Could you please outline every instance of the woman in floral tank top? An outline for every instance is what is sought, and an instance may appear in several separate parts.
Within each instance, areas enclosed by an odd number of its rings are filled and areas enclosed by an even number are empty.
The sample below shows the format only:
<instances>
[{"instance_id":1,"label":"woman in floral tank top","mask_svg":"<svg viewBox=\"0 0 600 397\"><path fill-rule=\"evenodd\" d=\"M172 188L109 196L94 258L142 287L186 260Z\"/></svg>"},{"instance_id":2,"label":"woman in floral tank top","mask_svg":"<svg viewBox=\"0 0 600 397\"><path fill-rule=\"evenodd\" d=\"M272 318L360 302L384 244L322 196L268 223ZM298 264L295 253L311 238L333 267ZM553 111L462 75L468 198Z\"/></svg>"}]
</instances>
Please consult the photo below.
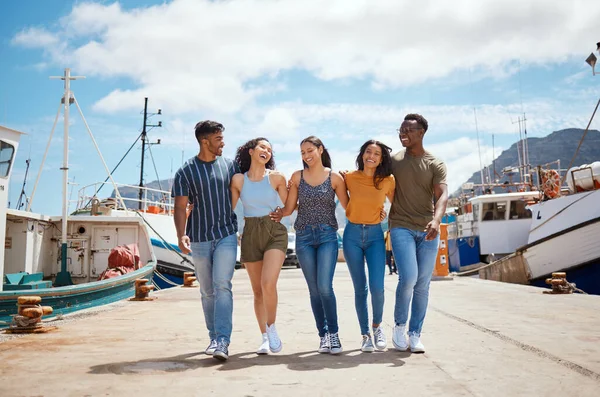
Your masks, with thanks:
<instances>
[{"instance_id":1,"label":"woman in floral tank top","mask_svg":"<svg viewBox=\"0 0 600 397\"><path fill-rule=\"evenodd\" d=\"M285 207L282 216L290 215L298 206L298 215L295 223L296 235L296 251L301 268L308 286L312 310L320 338L319 353L339 354L343 351L338 333L337 305L333 287L333 278L338 257L337 222L335 216L335 195L345 210L348 200L346 186L342 177L331 169L331 160L328 152L320 139L311 136L301 141L301 152L304 169L294 172L291 178L290 187Z\"/></svg>"}]
</instances>

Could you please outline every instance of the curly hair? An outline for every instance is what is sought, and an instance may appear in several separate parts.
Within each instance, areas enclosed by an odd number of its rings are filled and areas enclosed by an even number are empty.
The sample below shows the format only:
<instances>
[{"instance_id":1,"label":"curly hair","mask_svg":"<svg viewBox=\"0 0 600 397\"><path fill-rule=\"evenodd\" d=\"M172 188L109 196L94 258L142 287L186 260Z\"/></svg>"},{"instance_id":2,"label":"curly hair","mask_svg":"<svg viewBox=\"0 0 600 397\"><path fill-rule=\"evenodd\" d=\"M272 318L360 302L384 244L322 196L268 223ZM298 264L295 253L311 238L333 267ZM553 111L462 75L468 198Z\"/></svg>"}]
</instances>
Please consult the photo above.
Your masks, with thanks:
<instances>
[{"instance_id":1,"label":"curly hair","mask_svg":"<svg viewBox=\"0 0 600 397\"><path fill-rule=\"evenodd\" d=\"M251 161L251 157L249 151L256 148L260 141L265 141L271 144L269 140L263 137L259 137L248 141L237 149L235 161L240 168L241 173L245 173L250 169ZM275 164L274 155L271 151L271 157L269 161L265 165L266 169L273 170L275 169Z\"/></svg>"},{"instance_id":2,"label":"curly hair","mask_svg":"<svg viewBox=\"0 0 600 397\"><path fill-rule=\"evenodd\" d=\"M392 149L386 145L379 141L372 139L365 142L362 146L360 150L359 154L356 159L356 165L359 170L364 171L364 162L363 157L365 153L368 146L374 144L380 147L382 153L381 162L376 168L373 177L375 187L379 190L380 188L380 184L384 179L392 174L392 166L391 153Z\"/></svg>"},{"instance_id":3,"label":"curly hair","mask_svg":"<svg viewBox=\"0 0 600 397\"><path fill-rule=\"evenodd\" d=\"M321 140L315 136L309 136L301 141L300 145L306 143L310 143L318 148L321 147L323 148L323 152L321 156L322 163L324 167L331 168L332 165L331 158L328 151ZM308 168L308 164L302 160L304 169Z\"/></svg>"},{"instance_id":4,"label":"curly hair","mask_svg":"<svg viewBox=\"0 0 600 397\"><path fill-rule=\"evenodd\" d=\"M407 114L404 119L406 121L416 121L424 130L424 132L427 132L428 128L428 122L422 115L418 114Z\"/></svg>"}]
</instances>

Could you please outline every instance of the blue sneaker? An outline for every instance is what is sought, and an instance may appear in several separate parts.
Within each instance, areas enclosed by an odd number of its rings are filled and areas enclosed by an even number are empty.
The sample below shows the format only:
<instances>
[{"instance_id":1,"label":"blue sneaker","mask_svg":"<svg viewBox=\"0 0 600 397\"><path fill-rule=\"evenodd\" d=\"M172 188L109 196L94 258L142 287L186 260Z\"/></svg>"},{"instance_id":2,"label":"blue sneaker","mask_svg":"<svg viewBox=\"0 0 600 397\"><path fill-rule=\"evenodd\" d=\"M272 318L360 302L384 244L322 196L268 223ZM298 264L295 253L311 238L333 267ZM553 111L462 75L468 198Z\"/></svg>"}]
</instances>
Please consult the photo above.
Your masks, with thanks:
<instances>
[{"instance_id":1,"label":"blue sneaker","mask_svg":"<svg viewBox=\"0 0 600 397\"><path fill-rule=\"evenodd\" d=\"M228 360L228 344L225 340L221 340L217 342L217 346L213 354L214 358L219 360L224 361Z\"/></svg>"}]
</instances>

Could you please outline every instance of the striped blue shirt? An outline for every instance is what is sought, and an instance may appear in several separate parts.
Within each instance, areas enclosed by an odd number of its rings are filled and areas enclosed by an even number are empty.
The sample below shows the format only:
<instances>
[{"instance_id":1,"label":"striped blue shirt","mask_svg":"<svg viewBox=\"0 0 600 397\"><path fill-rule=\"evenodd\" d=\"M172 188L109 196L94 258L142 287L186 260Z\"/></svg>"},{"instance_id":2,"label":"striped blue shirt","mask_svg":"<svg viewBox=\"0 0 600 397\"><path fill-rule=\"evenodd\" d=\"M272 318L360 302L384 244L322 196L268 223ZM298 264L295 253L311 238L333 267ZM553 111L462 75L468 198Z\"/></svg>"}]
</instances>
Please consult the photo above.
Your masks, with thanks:
<instances>
[{"instance_id":1,"label":"striped blue shirt","mask_svg":"<svg viewBox=\"0 0 600 397\"><path fill-rule=\"evenodd\" d=\"M194 156L185 163L175 174L171 196L187 196L190 203L194 205L186 224L186 233L192 242L201 242L212 241L226 237L237 232L237 218L232 208L230 182L233 175L240 172L237 164L233 160L220 157L211 162L205 162Z\"/></svg>"}]
</instances>

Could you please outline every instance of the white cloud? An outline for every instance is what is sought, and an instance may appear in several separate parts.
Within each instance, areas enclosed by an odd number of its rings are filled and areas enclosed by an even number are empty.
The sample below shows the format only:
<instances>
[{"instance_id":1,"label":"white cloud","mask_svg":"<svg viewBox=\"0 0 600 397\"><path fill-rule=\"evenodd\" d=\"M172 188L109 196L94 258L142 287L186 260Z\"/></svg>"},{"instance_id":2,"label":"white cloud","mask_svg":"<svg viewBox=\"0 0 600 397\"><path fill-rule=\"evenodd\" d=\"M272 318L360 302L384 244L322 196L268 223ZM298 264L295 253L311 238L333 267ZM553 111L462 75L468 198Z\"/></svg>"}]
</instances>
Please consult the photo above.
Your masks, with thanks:
<instances>
[{"instance_id":1,"label":"white cloud","mask_svg":"<svg viewBox=\"0 0 600 397\"><path fill-rule=\"evenodd\" d=\"M18 45L29 48L40 48L53 47L59 45L59 39L56 35L51 33L46 30L39 28L32 27L24 30L18 33L12 40L12 44Z\"/></svg>"},{"instance_id":2,"label":"white cloud","mask_svg":"<svg viewBox=\"0 0 600 397\"><path fill-rule=\"evenodd\" d=\"M272 136L274 140L283 140L291 138L297 138L298 134L297 130L299 123L292 111L284 108L272 108L267 111L262 122L260 124L257 129L257 135Z\"/></svg>"},{"instance_id":3,"label":"white cloud","mask_svg":"<svg viewBox=\"0 0 600 397\"><path fill-rule=\"evenodd\" d=\"M54 63L68 62L78 73L131 79L137 87L131 90L115 90L96 104L96 109L108 112L126 111L139 108L139 97L150 91L154 98L174 112L186 113L204 110L235 113L251 105L257 97L271 91L279 72L297 69L305 70L323 80L364 79L378 90L415 84L450 76L453 72L474 69L479 78L498 78L515 72L513 61L519 59L522 66L558 63L588 51L589 43L595 42L600 11L600 1L582 0L572 2L537 0L490 0L424 1L419 3L395 0L363 1L333 0L325 3L318 0L287 1L237 0L222 2L187 0L176 0L165 4L128 10L117 4L77 3L70 14L62 19L57 32L31 28L20 33L12 40L16 44L31 47L44 47ZM262 84L255 80L266 76L274 79Z\"/></svg>"}]
</instances>

